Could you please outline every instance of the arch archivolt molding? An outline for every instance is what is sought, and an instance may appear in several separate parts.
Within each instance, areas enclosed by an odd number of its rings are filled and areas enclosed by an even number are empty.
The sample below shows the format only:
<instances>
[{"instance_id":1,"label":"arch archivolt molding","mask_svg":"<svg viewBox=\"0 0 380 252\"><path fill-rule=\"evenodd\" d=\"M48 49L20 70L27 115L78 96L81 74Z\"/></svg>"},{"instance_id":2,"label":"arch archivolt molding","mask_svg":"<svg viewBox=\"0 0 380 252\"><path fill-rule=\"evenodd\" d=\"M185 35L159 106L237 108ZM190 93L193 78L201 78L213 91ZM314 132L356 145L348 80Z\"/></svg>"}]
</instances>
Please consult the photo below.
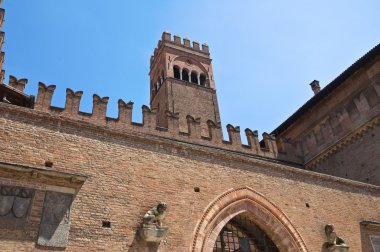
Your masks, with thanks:
<instances>
[{"instance_id":1,"label":"arch archivolt molding","mask_svg":"<svg viewBox=\"0 0 380 252\"><path fill-rule=\"evenodd\" d=\"M190 251L195 252L212 252L217 237L222 228L227 224L230 219L242 213L248 213L250 217L261 229L265 231L280 250L290 252L295 251L306 252L308 251L302 238L287 216L263 195L248 187L240 187L242 188L231 189L220 195L206 207L201 219L199 220L193 233L193 240Z\"/></svg>"},{"instance_id":2,"label":"arch archivolt molding","mask_svg":"<svg viewBox=\"0 0 380 252\"><path fill-rule=\"evenodd\" d=\"M178 56L174 58L172 63L174 67L175 64L176 66L176 62L180 68L186 68L190 71L195 70L200 74L202 73L204 74L208 77L209 75L207 69L197 60L191 57L187 56ZM196 68L193 68L185 63L189 60L190 60L192 65L196 66ZM177 63L182 63L180 64Z\"/></svg>"}]
</instances>

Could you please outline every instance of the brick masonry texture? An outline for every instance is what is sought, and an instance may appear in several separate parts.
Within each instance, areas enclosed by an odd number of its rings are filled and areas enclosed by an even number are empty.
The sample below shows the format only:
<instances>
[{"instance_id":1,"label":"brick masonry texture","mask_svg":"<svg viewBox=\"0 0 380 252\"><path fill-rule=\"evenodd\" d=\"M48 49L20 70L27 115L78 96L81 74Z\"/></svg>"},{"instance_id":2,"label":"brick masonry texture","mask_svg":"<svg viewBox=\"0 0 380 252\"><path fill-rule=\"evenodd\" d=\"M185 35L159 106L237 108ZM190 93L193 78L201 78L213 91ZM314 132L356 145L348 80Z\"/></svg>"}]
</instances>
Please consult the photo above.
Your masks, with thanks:
<instances>
[{"instance_id":1,"label":"brick masonry texture","mask_svg":"<svg viewBox=\"0 0 380 252\"><path fill-rule=\"evenodd\" d=\"M132 122L133 102L118 101L119 110L118 118L106 118L108 98L93 94L93 110L91 114L78 111L83 92L67 89L65 107L60 108L49 106L56 86L39 83L36 104L33 97L23 93L27 80L10 76L8 85L3 84L4 72L1 68L5 56L2 51L0 57L0 205L1 214L6 209L6 215L0 217L0 252L39 251L105 251L156 252L211 251L220 231L235 215L243 213L266 233L281 252L305 251L325 251L323 246L326 241L324 226L329 223L334 224L338 235L343 237L352 252L372 250L368 235L380 235L380 179L379 175L380 107L380 44L373 49L337 78L339 85L325 96L316 94L313 98L323 97L277 135L264 133L260 142L257 131L245 129L248 145L242 145L240 128L227 124L228 141L223 140L215 85L208 45L174 36L164 32L151 58L150 77L150 107L142 106L143 124ZM163 223L169 230L165 241L155 244L145 242L138 236L144 214L162 200L169 206ZM28 197L27 213L18 218L13 208L21 197ZM34 196L18 194L20 188L28 189ZM187 71L193 75L189 82L182 76ZM0 28L4 17L4 10L0 8ZM3 43L4 33L0 33L0 49ZM6 202L10 197L16 198L10 204ZM17 189L9 196L9 188ZM53 203L58 199L66 199L61 202Z\"/></svg>"},{"instance_id":2,"label":"brick masonry texture","mask_svg":"<svg viewBox=\"0 0 380 252\"><path fill-rule=\"evenodd\" d=\"M361 136L328 158L323 162L314 167L313 171L330 174L334 176L350 178L354 180L375 184L379 184L380 180L380 172L379 174L380 166L378 160L380 156L380 148L374 147L375 143L380 143L380 128L377 124L375 127L361 134Z\"/></svg>"},{"instance_id":3,"label":"brick masonry texture","mask_svg":"<svg viewBox=\"0 0 380 252\"><path fill-rule=\"evenodd\" d=\"M169 228L167 243L160 245L159 251L189 251L192 241L195 227L207 205L219 195L232 188L247 186L262 194L286 214L303 239L309 251L320 251L325 239L323 228L326 223L334 223L339 233L348 243L351 251L361 251L360 221L369 219L373 220L380 219L380 193L377 187L305 171L276 162L207 147L181 143L174 140L152 138L136 134L121 134L111 133L101 127L94 127L52 115L0 103L1 118L0 123L1 158L3 162L43 165L47 159L52 161L54 170L86 174L89 178L77 192L72 208L70 236L67 251L148 251L149 247L137 242L136 232L142 221L143 214L159 201L166 201L169 207L165 223ZM35 246L38 222L38 217L41 213L43 188L37 191L31 214L25 229L21 231L1 230L1 243L3 251L35 251L40 249ZM35 183L32 178L16 177L11 174L2 174L1 180L18 181L29 185ZM102 228L102 220L111 221L111 229ZM194 192L194 187L200 187L200 193Z\"/></svg>"}]
</instances>

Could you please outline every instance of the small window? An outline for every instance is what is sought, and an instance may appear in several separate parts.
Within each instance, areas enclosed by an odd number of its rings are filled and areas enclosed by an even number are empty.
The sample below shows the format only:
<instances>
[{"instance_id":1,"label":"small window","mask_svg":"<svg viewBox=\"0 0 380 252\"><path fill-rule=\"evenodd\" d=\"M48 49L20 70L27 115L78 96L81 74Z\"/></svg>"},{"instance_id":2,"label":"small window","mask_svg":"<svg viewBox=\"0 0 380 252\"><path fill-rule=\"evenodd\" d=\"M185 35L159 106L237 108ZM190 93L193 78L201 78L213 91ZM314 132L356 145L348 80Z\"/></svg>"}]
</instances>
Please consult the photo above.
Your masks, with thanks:
<instances>
[{"instance_id":1,"label":"small window","mask_svg":"<svg viewBox=\"0 0 380 252\"><path fill-rule=\"evenodd\" d=\"M180 79L180 68L178 66L174 66L173 69L174 74L174 78L179 79Z\"/></svg>"},{"instance_id":2,"label":"small window","mask_svg":"<svg viewBox=\"0 0 380 252\"><path fill-rule=\"evenodd\" d=\"M111 228L111 222L109 221L102 221L102 227L105 228Z\"/></svg>"}]
</instances>

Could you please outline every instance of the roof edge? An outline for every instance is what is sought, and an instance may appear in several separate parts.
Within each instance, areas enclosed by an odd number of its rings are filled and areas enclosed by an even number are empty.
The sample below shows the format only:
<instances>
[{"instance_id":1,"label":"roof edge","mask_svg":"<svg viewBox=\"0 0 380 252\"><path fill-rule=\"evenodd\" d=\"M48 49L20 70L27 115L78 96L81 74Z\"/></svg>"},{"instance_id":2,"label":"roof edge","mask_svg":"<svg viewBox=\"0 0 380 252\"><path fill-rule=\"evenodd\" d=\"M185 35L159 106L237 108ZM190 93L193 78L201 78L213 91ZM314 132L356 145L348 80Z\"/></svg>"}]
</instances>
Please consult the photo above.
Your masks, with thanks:
<instances>
[{"instance_id":1,"label":"roof edge","mask_svg":"<svg viewBox=\"0 0 380 252\"><path fill-rule=\"evenodd\" d=\"M326 97L333 91L337 88L346 80L361 68L380 55L380 43L379 43L349 67L342 73L326 86L318 93L311 98L294 113L289 117L274 130L270 133L278 135L285 131L288 128L297 120L310 109L317 104Z\"/></svg>"}]
</instances>

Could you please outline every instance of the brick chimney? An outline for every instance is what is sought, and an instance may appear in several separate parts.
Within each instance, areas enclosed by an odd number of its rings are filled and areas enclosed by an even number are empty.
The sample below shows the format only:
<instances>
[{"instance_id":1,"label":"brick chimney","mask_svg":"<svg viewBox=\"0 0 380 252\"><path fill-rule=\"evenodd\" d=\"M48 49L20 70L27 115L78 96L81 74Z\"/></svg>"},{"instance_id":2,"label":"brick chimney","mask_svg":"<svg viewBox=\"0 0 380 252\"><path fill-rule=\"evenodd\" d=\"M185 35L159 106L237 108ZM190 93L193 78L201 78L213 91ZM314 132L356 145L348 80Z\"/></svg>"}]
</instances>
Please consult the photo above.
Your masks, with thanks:
<instances>
[{"instance_id":1,"label":"brick chimney","mask_svg":"<svg viewBox=\"0 0 380 252\"><path fill-rule=\"evenodd\" d=\"M314 95L315 95L320 92L320 88L319 81L315 80L313 80L310 84L311 88L314 93Z\"/></svg>"}]
</instances>

